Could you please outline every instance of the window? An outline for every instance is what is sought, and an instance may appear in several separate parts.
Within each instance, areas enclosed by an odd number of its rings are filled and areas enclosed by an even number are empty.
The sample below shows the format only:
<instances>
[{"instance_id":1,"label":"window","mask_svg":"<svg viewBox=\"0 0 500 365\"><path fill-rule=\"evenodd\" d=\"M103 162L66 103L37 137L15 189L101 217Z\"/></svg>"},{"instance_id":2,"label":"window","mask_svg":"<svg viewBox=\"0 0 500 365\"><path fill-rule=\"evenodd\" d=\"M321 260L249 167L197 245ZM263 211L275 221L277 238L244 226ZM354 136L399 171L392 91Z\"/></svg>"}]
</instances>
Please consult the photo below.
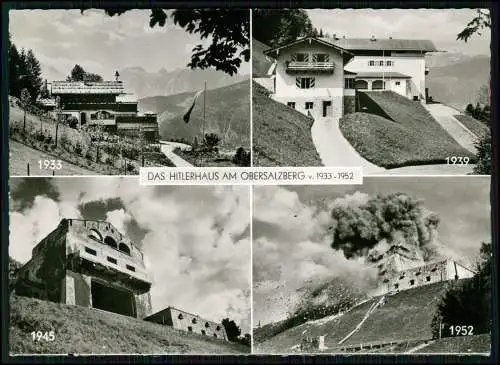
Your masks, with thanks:
<instances>
[{"instance_id":1,"label":"window","mask_svg":"<svg viewBox=\"0 0 500 365\"><path fill-rule=\"evenodd\" d=\"M210 326L208 322L206 322L205 325L206 328L209 328Z\"/></svg>"},{"instance_id":2,"label":"window","mask_svg":"<svg viewBox=\"0 0 500 365\"><path fill-rule=\"evenodd\" d=\"M399 278L400 280L404 279L405 275L403 273Z\"/></svg>"},{"instance_id":3,"label":"window","mask_svg":"<svg viewBox=\"0 0 500 365\"><path fill-rule=\"evenodd\" d=\"M117 264L117 260L111 257L107 257L107 261L113 263L113 264Z\"/></svg>"},{"instance_id":4,"label":"window","mask_svg":"<svg viewBox=\"0 0 500 365\"><path fill-rule=\"evenodd\" d=\"M355 83L355 88L358 89L368 89L368 82L365 80L356 80Z\"/></svg>"},{"instance_id":5,"label":"window","mask_svg":"<svg viewBox=\"0 0 500 365\"><path fill-rule=\"evenodd\" d=\"M381 90L385 89L385 82L381 80L374 80L372 83L372 90Z\"/></svg>"},{"instance_id":6,"label":"window","mask_svg":"<svg viewBox=\"0 0 500 365\"><path fill-rule=\"evenodd\" d=\"M328 54L318 53L313 55L313 62L329 62L329 56Z\"/></svg>"},{"instance_id":7,"label":"window","mask_svg":"<svg viewBox=\"0 0 500 365\"><path fill-rule=\"evenodd\" d=\"M102 235L95 229L90 229L89 232L88 237L98 242L102 243L103 239L102 240Z\"/></svg>"},{"instance_id":8,"label":"window","mask_svg":"<svg viewBox=\"0 0 500 365\"><path fill-rule=\"evenodd\" d=\"M122 252L130 256L130 249L126 244L122 242L122 243L119 244L118 249Z\"/></svg>"},{"instance_id":9,"label":"window","mask_svg":"<svg viewBox=\"0 0 500 365\"><path fill-rule=\"evenodd\" d=\"M411 281L410 279L410 285L414 285L415 281L413 278Z\"/></svg>"},{"instance_id":10,"label":"window","mask_svg":"<svg viewBox=\"0 0 500 365\"><path fill-rule=\"evenodd\" d=\"M295 109L295 102L287 102L287 106Z\"/></svg>"},{"instance_id":11,"label":"window","mask_svg":"<svg viewBox=\"0 0 500 365\"><path fill-rule=\"evenodd\" d=\"M126 268L131 271L135 272L135 267L130 265L126 265Z\"/></svg>"},{"instance_id":12,"label":"window","mask_svg":"<svg viewBox=\"0 0 500 365\"><path fill-rule=\"evenodd\" d=\"M429 276L427 276L426 279L427 282L430 282L431 281L431 277Z\"/></svg>"},{"instance_id":13,"label":"window","mask_svg":"<svg viewBox=\"0 0 500 365\"><path fill-rule=\"evenodd\" d=\"M217 331L220 331L221 327L218 325L216 328Z\"/></svg>"},{"instance_id":14,"label":"window","mask_svg":"<svg viewBox=\"0 0 500 365\"><path fill-rule=\"evenodd\" d=\"M193 324L196 324L197 323L197 319L195 318L193 318L192 321Z\"/></svg>"},{"instance_id":15,"label":"window","mask_svg":"<svg viewBox=\"0 0 500 365\"><path fill-rule=\"evenodd\" d=\"M104 243L109 246L114 248L117 249L117 247L118 247L116 242L112 237L108 236L106 236L104 240Z\"/></svg>"},{"instance_id":16,"label":"window","mask_svg":"<svg viewBox=\"0 0 500 365\"><path fill-rule=\"evenodd\" d=\"M306 102L305 105L305 109L308 110L312 110L314 105L314 103L312 102Z\"/></svg>"},{"instance_id":17,"label":"window","mask_svg":"<svg viewBox=\"0 0 500 365\"><path fill-rule=\"evenodd\" d=\"M85 252L95 256L97 255L97 252L94 250L90 248L86 247L85 248Z\"/></svg>"},{"instance_id":18,"label":"window","mask_svg":"<svg viewBox=\"0 0 500 365\"><path fill-rule=\"evenodd\" d=\"M370 60L369 62L369 66L375 66L375 61L374 60Z\"/></svg>"},{"instance_id":19,"label":"window","mask_svg":"<svg viewBox=\"0 0 500 365\"><path fill-rule=\"evenodd\" d=\"M347 89L354 89L355 87L355 79L351 78L346 78L344 88Z\"/></svg>"},{"instance_id":20,"label":"window","mask_svg":"<svg viewBox=\"0 0 500 365\"><path fill-rule=\"evenodd\" d=\"M217 338L217 334L213 333L215 334L213 334L214 338Z\"/></svg>"},{"instance_id":21,"label":"window","mask_svg":"<svg viewBox=\"0 0 500 365\"><path fill-rule=\"evenodd\" d=\"M455 275L455 280L458 280L459 278L459 276L457 275Z\"/></svg>"},{"instance_id":22,"label":"window","mask_svg":"<svg viewBox=\"0 0 500 365\"><path fill-rule=\"evenodd\" d=\"M393 61L389 60L386 61L386 66L393 66Z\"/></svg>"},{"instance_id":23,"label":"window","mask_svg":"<svg viewBox=\"0 0 500 365\"><path fill-rule=\"evenodd\" d=\"M296 85L298 88L305 89L313 88L315 85L315 78L313 77L299 77L297 78L296 79Z\"/></svg>"},{"instance_id":24,"label":"window","mask_svg":"<svg viewBox=\"0 0 500 365\"><path fill-rule=\"evenodd\" d=\"M204 335L206 335L206 331L205 330L201 330L201 334Z\"/></svg>"},{"instance_id":25,"label":"window","mask_svg":"<svg viewBox=\"0 0 500 365\"><path fill-rule=\"evenodd\" d=\"M396 81L395 84L397 86L401 85L400 84L400 81Z\"/></svg>"},{"instance_id":26,"label":"window","mask_svg":"<svg viewBox=\"0 0 500 365\"><path fill-rule=\"evenodd\" d=\"M397 289L398 289L399 285L397 282L395 285L394 283L394 288Z\"/></svg>"},{"instance_id":27,"label":"window","mask_svg":"<svg viewBox=\"0 0 500 365\"><path fill-rule=\"evenodd\" d=\"M189 332L192 332L192 328L193 327L189 326L187 327Z\"/></svg>"},{"instance_id":28,"label":"window","mask_svg":"<svg viewBox=\"0 0 500 365\"><path fill-rule=\"evenodd\" d=\"M421 275L421 272L416 272L415 275L417 276Z\"/></svg>"},{"instance_id":29,"label":"window","mask_svg":"<svg viewBox=\"0 0 500 365\"><path fill-rule=\"evenodd\" d=\"M184 318L182 313L181 312L178 316L178 319L182 320Z\"/></svg>"},{"instance_id":30,"label":"window","mask_svg":"<svg viewBox=\"0 0 500 365\"><path fill-rule=\"evenodd\" d=\"M431 269L431 272L433 272L437 271L437 267L435 267Z\"/></svg>"},{"instance_id":31,"label":"window","mask_svg":"<svg viewBox=\"0 0 500 365\"><path fill-rule=\"evenodd\" d=\"M301 62L309 62L309 54L307 53L297 53L292 55L292 61Z\"/></svg>"},{"instance_id":32,"label":"window","mask_svg":"<svg viewBox=\"0 0 500 365\"><path fill-rule=\"evenodd\" d=\"M384 61L382 60L380 61L379 62L379 66L384 66Z\"/></svg>"}]
</instances>

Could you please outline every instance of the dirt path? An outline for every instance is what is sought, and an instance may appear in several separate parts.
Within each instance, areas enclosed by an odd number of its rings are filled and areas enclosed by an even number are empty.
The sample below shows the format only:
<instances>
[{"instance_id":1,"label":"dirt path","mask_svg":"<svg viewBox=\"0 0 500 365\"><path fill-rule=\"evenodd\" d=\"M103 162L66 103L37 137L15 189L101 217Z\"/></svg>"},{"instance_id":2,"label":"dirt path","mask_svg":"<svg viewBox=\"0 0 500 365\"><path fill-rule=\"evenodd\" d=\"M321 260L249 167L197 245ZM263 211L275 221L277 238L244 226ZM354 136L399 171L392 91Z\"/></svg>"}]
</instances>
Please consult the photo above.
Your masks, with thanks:
<instances>
[{"instance_id":1,"label":"dirt path","mask_svg":"<svg viewBox=\"0 0 500 365\"><path fill-rule=\"evenodd\" d=\"M439 124L455 139L458 144L475 154L477 151L473 141L478 137L475 134L462 124L459 120L453 116L457 114L456 110L448 106L441 104L426 104L425 107Z\"/></svg>"},{"instance_id":2,"label":"dirt path","mask_svg":"<svg viewBox=\"0 0 500 365\"><path fill-rule=\"evenodd\" d=\"M339 121L331 118L320 118L316 119L311 129L312 139L324 166L332 166L343 167L350 166L363 167L363 175L381 173L386 169L371 163L362 157L344 137L339 127Z\"/></svg>"},{"instance_id":3,"label":"dirt path","mask_svg":"<svg viewBox=\"0 0 500 365\"><path fill-rule=\"evenodd\" d=\"M181 143L164 141L160 141L161 145L161 152L165 154L172 162L176 167L192 167L194 166L173 152L174 149L178 147L182 148L186 148L190 146L186 145L185 145Z\"/></svg>"},{"instance_id":4,"label":"dirt path","mask_svg":"<svg viewBox=\"0 0 500 365\"><path fill-rule=\"evenodd\" d=\"M30 176L52 176L52 169L40 169L39 164L39 160L57 160L57 157L35 149L33 149L17 141L9 140L9 148L10 152L9 161L9 170L10 176L27 176L27 165L29 162L30 168ZM65 161L62 161L62 169L58 170L54 170L54 176L63 175L102 175L94 171L86 169Z\"/></svg>"}]
</instances>

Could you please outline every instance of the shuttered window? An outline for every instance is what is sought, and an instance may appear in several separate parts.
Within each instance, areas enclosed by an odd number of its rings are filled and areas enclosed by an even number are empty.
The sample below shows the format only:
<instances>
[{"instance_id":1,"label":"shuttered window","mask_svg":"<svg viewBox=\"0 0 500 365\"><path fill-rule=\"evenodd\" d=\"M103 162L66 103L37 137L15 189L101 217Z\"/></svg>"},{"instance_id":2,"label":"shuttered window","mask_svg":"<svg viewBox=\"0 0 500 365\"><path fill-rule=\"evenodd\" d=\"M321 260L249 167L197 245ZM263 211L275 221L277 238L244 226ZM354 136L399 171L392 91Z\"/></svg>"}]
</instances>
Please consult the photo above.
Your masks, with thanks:
<instances>
[{"instance_id":1,"label":"shuttered window","mask_svg":"<svg viewBox=\"0 0 500 365\"><path fill-rule=\"evenodd\" d=\"M296 85L298 88L305 89L313 88L315 85L315 78L313 77L297 77L296 80Z\"/></svg>"}]
</instances>

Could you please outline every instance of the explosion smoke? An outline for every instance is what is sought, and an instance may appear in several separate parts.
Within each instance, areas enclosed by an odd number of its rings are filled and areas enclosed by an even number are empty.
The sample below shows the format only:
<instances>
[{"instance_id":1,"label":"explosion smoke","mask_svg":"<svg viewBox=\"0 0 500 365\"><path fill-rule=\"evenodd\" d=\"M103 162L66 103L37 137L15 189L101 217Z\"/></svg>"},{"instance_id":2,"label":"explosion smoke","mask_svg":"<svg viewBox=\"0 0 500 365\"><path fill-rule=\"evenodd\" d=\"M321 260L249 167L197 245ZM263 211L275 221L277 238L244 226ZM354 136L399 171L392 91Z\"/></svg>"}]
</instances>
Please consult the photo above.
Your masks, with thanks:
<instances>
[{"instance_id":1,"label":"explosion smoke","mask_svg":"<svg viewBox=\"0 0 500 365\"><path fill-rule=\"evenodd\" d=\"M439 216L425 208L422 201L401 193L386 194L369 197L362 202L342 198L341 203L334 202L331 215L334 220L332 248L343 252L346 258L365 257L368 262L376 263L389 255L397 253L411 260L427 262L438 257L437 246L437 227L439 223Z\"/></svg>"}]
</instances>

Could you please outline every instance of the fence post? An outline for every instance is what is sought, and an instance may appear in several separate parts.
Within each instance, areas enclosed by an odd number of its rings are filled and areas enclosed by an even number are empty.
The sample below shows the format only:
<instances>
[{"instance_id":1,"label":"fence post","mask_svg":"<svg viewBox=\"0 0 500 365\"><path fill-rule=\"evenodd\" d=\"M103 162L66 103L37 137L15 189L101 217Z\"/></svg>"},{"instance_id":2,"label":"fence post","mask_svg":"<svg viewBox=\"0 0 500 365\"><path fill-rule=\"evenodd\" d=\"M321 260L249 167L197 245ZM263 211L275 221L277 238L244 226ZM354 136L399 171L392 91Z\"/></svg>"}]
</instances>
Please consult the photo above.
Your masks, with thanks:
<instances>
[{"instance_id":1,"label":"fence post","mask_svg":"<svg viewBox=\"0 0 500 365\"><path fill-rule=\"evenodd\" d=\"M52 176L55 176L55 170L52 170Z\"/></svg>"},{"instance_id":2,"label":"fence post","mask_svg":"<svg viewBox=\"0 0 500 365\"><path fill-rule=\"evenodd\" d=\"M27 176L30 176L30 167L28 162L27 165Z\"/></svg>"}]
</instances>

